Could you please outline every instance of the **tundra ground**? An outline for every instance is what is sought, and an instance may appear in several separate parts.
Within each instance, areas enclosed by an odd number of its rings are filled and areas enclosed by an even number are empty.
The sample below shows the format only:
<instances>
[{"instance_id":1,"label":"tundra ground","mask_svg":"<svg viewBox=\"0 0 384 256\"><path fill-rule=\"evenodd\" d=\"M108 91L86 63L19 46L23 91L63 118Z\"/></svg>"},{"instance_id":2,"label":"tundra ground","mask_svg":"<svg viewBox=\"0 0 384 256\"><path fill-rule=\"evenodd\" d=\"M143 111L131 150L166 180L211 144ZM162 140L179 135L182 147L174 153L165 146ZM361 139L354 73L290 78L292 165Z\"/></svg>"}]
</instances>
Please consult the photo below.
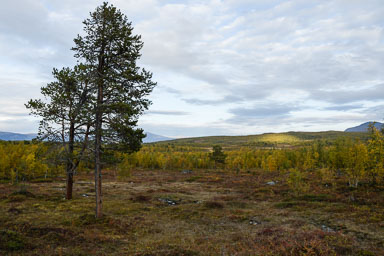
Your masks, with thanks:
<instances>
[{"instance_id":1,"label":"tundra ground","mask_svg":"<svg viewBox=\"0 0 384 256\"><path fill-rule=\"evenodd\" d=\"M103 178L103 206L104 218L94 219L94 188L92 175L77 176L74 186L74 199L69 201L64 200L65 182L59 179L51 182L30 183L18 185L0 184L0 255L384 255L384 189L361 185L358 189L351 190L341 180L333 184L323 184L315 177L309 180L310 192L299 194L293 193L285 182L287 176L283 173L259 171L236 174L217 170L193 171L138 170L123 181L117 179L108 171Z\"/></svg>"}]
</instances>

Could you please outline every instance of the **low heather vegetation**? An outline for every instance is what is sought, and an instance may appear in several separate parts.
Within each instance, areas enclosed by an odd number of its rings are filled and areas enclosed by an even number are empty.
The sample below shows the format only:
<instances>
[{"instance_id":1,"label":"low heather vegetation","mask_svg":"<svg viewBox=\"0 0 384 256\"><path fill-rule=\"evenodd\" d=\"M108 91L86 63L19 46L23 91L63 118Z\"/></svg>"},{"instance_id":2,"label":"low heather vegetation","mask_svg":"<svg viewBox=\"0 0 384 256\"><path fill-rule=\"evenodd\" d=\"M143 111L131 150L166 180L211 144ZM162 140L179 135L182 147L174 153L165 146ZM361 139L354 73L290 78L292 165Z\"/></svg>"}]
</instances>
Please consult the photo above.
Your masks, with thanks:
<instances>
[{"instance_id":1,"label":"low heather vegetation","mask_svg":"<svg viewBox=\"0 0 384 256\"><path fill-rule=\"evenodd\" d=\"M0 254L21 255L215 255L380 255L384 253L384 214L383 187L378 186L374 188L365 183L357 188L350 188L343 177L338 177L331 183L322 181L321 172L312 172L303 178L307 188L303 191L288 182L292 174L286 172L257 170L237 174L222 170L194 170L190 172L163 170L133 170L131 176L122 181L116 178L113 171L106 171L104 186L104 218L96 219L94 213L94 188L91 175L82 174L76 178L73 200L65 200L64 180L58 179L46 183L0 184L1 197L0 202Z\"/></svg>"}]
</instances>

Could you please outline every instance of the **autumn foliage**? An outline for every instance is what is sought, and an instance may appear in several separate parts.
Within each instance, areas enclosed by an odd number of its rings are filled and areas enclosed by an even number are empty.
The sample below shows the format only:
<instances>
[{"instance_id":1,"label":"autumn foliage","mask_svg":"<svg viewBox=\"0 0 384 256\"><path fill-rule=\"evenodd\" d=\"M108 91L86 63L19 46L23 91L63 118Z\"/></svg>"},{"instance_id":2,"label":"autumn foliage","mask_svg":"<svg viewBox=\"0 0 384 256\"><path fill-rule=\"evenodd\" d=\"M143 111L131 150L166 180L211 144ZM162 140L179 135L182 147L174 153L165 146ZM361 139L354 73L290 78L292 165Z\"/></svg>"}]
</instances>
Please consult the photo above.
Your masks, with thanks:
<instances>
[{"instance_id":1,"label":"autumn foliage","mask_svg":"<svg viewBox=\"0 0 384 256\"><path fill-rule=\"evenodd\" d=\"M384 136L380 131L373 129L368 141L363 141L356 139L341 137L330 143L324 140L318 140L306 145L282 148L276 147L254 147L250 146L234 147L222 147L226 159L219 166L212 156L213 148L192 145L177 145L170 143L147 144L139 151L131 154L114 151L109 152L108 158L104 159L104 168L115 170L118 176L128 176L133 169L158 169L177 170L212 169L219 168L229 172L252 172L252 170L262 170L275 172L290 173L287 182L293 184L299 180L304 180L308 173L315 171L320 173L324 180L330 182L337 177L344 177L350 187L356 187L362 182L373 185L384 182ZM39 178L55 177L59 175L64 175L65 162L60 159L58 149L54 152L51 146L44 143L14 142L10 143L2 142L0 146L0 179L16 182L23 178L27 180ZM79 172L89 171L93 166L92 162L83 161L80 166ZM294 185L305 189L305 185Z\"/></svg>"}]
</instances>

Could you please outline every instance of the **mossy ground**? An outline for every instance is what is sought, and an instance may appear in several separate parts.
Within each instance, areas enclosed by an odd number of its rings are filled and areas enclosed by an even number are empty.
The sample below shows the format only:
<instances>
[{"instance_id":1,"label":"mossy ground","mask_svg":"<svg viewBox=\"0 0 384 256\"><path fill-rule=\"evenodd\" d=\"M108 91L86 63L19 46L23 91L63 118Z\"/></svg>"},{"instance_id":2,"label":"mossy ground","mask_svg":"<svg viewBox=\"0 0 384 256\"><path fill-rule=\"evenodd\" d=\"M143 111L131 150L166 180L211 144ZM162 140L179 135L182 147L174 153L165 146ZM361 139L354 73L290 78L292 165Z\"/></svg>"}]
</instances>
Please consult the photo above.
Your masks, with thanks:
<instances>
[{"instance_id":1,"label":"mossy ground","mask_svg":"<svg viewBox=\"0 0 384 256\"><path fill-rule=\"evenodd\" d=\"M296 195L290 191L283 174L259 171L248 173L232 174L216 170L194 171L190 174L184 174L180 171L149 170L133 171L132 177L120 182L106 171L103 182L103 209L105 216L101 219L94 219L94 188L91 176L78 176L74 185L74 200L64 201L65 183L60 180L48 182L24 184L22 188L6 184L0 184L0 255L384 255L384 189L362 186L356 190L349 190L342 180L338 182L337 187L327 186L316 181L316 176L312 180L309 194ZM276 181L276 185L266 185L271 180Z\"/></svg>"}]
</instances>

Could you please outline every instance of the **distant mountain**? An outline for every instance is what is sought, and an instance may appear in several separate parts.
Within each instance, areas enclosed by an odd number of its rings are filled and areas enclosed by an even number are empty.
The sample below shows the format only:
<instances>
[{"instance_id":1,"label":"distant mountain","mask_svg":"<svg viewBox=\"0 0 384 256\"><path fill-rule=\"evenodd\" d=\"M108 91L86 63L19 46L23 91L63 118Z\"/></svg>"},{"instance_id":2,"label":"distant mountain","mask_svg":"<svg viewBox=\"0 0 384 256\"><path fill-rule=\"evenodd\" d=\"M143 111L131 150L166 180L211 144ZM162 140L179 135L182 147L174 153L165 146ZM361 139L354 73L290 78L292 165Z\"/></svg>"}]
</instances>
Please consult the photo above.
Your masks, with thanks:
<instances>
[{"instance_id":1,"label":"distant mountain","mask_svg":"<svg viewBox=\"0 0 384 256\"><path fill-rule=\"evenodd\" d=\"M7 132L1 132L0 130L0 140L9 141L16 141L31 140L37 137L37 134L26 134ZM161 141L172 140L172 138L170 138L163 136L147 132L147 137L143 139L143 142L146 143L158 142Z\"/></svg>"},{"instance_id":2,"label":"distant mountain","mask_svg":"<svg viewBox=\"0 0 384 256\"><path fill-rule=\"evenodd\" d=\"M370 124L374 123L372 122L367 122L365 123L364 123L358 126L346 129L345 132L367 132ZM375 124L375 128L379 129L380 130L384 124L379 122L376 122Z\"/></svg>"},{"instance_id":3,"label":"distant mountain","mask_svg":"<svg viewBox=\"0 0 384 256\"><path fill-rule=\"evenodd\" d=\"M163 136L147 132L146 135L147 135L143 140L144 143L148 143L157 142L161 141L172 140L172 138L170 138Z\"/></svg>"},{"instance_id":4,"label":"distant mountain","mask_svg":"<svg viewBox=\"0 0 384 256\"><path fill-rule=\"evenodd\" d=\"M9 141L16 141L31 140L37 137L37 134L24 134L8 132L0 132L0 140Z\"/></svg>"}]
</instances>

